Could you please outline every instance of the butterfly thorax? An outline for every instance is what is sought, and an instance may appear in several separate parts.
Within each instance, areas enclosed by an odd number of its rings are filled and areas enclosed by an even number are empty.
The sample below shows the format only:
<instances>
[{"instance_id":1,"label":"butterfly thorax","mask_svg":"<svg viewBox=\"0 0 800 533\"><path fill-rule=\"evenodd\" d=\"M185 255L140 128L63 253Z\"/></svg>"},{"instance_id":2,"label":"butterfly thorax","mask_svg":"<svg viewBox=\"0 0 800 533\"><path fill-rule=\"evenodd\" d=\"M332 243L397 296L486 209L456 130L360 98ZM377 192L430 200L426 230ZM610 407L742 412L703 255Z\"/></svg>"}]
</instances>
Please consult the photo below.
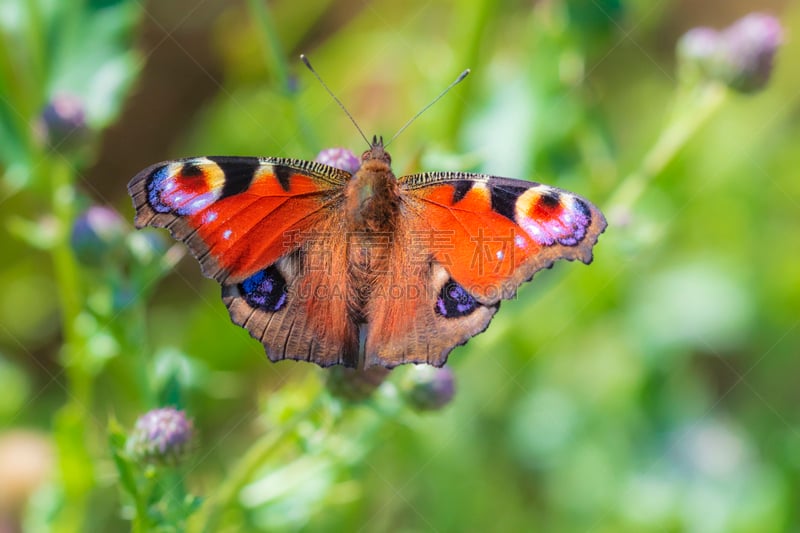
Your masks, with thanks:
<instances>
[{"instance_id":1,"label":"butterfly thorax","mask_svg":"<svg viewBox=\"0 0 800 533\"><path fill-rule=\"evenodd\" d=\"M345 191L345 203L347 227L349 232L368 232L372 233L393 232L400 202L400 192L396 178L391 169L391 158L384 150L382 144L376 143L372 148L364 153L362 157L362 164L347 185Z\"/></svg>"}]
</instances>

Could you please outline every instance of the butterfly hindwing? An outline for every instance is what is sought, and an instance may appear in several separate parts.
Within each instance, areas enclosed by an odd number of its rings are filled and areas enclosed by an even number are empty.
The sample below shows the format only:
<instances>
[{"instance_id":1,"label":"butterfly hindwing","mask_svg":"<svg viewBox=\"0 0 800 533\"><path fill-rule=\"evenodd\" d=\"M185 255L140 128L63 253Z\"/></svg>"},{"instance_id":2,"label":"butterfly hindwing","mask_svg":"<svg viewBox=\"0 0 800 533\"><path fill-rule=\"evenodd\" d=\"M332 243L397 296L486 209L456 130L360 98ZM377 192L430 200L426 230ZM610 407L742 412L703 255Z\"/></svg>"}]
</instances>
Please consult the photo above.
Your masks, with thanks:
<instances>
[{"instance_id":1,"label":"butterfly hindwing","mask_svg":"<svg viewBox=\"0 0 800 533\"><path fill-rule=\"evenodd\" d=\"M325 367L336 364L354 367L358 364L359 344L358 329L351 319L346 302L345 255L340 241L329 241L330 235L327 230L335 225L335 217L319 224L313 229L318 238L309 238L295 251L279 259L276 263L258 271L242 281L224 283L222 291L223 300L229 310L233 322L247 329L253 337L263 344L270 360L294 359L314 362Z\"/></svg>"},{"instance_id":2,"label":"butterfly hindwing","mask_svg":"<svg viewBox=\"0 0 800 533\"><path fill-rule=\"evenodd\" d=\"M334 234L340 217L336 208L342 201L342 188L350 173L313 162L275 158L228 157L202 157L160 163L145 169L132 179L128 187L136 210L135 226L167 227L176 239L184 241L200 263L204 274L222 283L223 298L234 322L244 327L264 345L270 360L287 358L313 361L323 366L340 363L354 366L353 355L358 353L357 335L346 315L345 302L323 301L312 296L320 293L319 286L334 287L344 293L346 264L328 264L326 269L307 268L307 257L319 255L327 245L317 237L330 227L329 235ZM334 256L341 263L344 257L342 253Z\"/></svg>"},{"instance_id":3,"label":"butterfly hindwing","mask_svg":"<svg viewBox=\"0 0 800 533\"><path fill-rule=\"evenodd\" d=\"M446 269L427 253L423 256L411 257L415 253L406 246L411 237L407 228L400 231L402 246L397 246L395 260L390 263L389 271L379 279L380 298L374 298L368 303L367 310L369 321L366 334L365 355L365 366L377 365L391 367L406 363L424 363L440 367L444 364L450 351L484 330L499 307L499 303L484 305L465 292L452 278Z\"/></svg>"}]
</instances>

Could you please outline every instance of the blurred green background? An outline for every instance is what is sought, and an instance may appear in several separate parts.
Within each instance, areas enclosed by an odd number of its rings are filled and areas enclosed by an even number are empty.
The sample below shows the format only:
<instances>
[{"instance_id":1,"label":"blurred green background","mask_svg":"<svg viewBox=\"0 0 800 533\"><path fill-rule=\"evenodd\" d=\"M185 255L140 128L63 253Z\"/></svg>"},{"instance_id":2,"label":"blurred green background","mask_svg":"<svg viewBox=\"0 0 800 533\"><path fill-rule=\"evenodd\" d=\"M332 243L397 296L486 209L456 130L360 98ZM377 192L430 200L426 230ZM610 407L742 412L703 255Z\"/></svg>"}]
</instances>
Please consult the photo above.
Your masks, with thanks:
<instances>
[{"instance_id":1,"label":"blurred green background","mask_svg":"<svg viewBox=\"0 0 800 533\"><path fill-rule=\"evenodd\" d=\"M43 447L31 460L43 469L36 491L0 487L0 530L120 531L128 527L133 505L107 443L110 424L130 428L141 413L159 404L178 405L195 421L196 443L164 497L177 487L210 502L250 446L266 435L282 436L247 478L218 524L221 531L645 531L752 532L800 530L800 387L800 125L799 4L787 1L586 0L426 2L283 0L272 2L86 0L82 2L7 0L0 5L0 251L0 443L23 431ZM444 409L420 414L398 401L406 368L399 368L366 403L341 401L325 391L326 372L310 364L268 362L259 343L231 324L215 283L202 277L193 259L155 264L170 246L161 231L136 241L126 183L141 169L160 160L193 155L266 155L313 159L321 148L341 145L359 153L364 144L347 118L296 58L303 52L368 133L389 136L468 66L473 73L391 145L395 171L470 170L540 181L581 193L607 212L610 224L589 267L566 262L539 274L502 308L488 330L451 354L457 392ZM692 26L724 27L755 9L777 15L787 32L769 86L755 95L728 93L633 203L612 210L611 200L665 130L680 86L675 60L675 41ZM110 205L123 216L126 251L90 266L70 256L68 223L90 204ZM36 130L41 110L61 94L74 94L85 104L86 131L48 147ZM0 444L0 469L20 461L20 449Z\"/></svg>"}]
</instances>

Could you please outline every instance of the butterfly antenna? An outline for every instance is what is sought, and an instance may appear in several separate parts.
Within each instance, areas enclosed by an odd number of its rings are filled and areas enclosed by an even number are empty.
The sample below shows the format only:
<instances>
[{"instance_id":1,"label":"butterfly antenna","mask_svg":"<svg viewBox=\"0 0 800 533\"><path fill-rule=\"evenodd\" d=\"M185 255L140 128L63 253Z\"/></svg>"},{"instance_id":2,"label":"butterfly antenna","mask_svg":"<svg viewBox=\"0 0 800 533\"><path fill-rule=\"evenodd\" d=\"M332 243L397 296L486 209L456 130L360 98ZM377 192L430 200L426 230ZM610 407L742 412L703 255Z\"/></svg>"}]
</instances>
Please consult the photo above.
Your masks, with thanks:
<instances>
[{"instance_id":1,"label":"butterfly antenna","mask_svg":"<svg viewBox=\"0 0 800 533\"><path fill-rule=\"evenodd\" d=\"M447 87L435 98L427 105L418 112L402 126L392 138L384 145L387 146L392 142L421 115L432 106L454 87L466 78L470 73L470 69L466 69Z\"/></svg>"},{"instance_id":2,"label":"butterfly antenna","mask_svg":"<svg viewBox=\"0 0 800 533\"><path fill-rule=\"evenodd\" d=\"M312 66L305 54L301 54L300 58L305 65L344 112L351 121L366 143L371 147L372 144L365 135L351 114L343 104L326 84Z\"/></svg>"}]
</instances>

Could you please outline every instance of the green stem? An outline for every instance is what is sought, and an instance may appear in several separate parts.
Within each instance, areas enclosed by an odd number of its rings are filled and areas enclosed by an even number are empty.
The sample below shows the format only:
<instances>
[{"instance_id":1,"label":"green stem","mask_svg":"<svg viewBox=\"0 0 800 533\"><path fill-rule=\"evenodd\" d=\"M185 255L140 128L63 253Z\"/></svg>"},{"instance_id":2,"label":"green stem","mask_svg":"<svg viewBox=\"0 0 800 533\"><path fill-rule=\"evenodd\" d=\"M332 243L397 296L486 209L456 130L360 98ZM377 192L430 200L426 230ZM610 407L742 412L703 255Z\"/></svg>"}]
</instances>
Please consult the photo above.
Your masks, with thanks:
<instances>
[{"instance_id":1,"label":"green stem","mask_svg":"<svg viewBox=\"0 0 800 533\"><path fill-rule=\"evenodd\" d=\"M319 147L318 140L311 123L302 111L291 88L290 71L284 48L280 41L274 20L271 11L267 6L265 0L247 0L248 7L253 18L257 24L259 37L266 64L274 73L280 92L289 98L291 110L308 147Z\"/></svg>"},{"instance_id":2,"label":"green stem","mask_svg":"<svg viewBox=\"0 0 800 533\"><path fill-rule=\"evenodd\" d=\"M268 9L264 0L248 0L248 6L252 16L258 24L259 32L258 32L264 57L266 63L273 71L278 83L282 90L286 90L289 85L289 70L284 51L278 37L270 10Z\"/></svg>"},{"instance_id":3,"label":"green stem","mask_svg":"<svg viewBox=\"0 0 800 533\"><path fill-rule=\"evenodd\" d=\"M56 531L73 532L83 531L86 508L89 494L94 484L94 471L87 441L88 430L87 415L92 400L91 378L82 359L86 349L84 340L76 328L76 322L81 312L83 300L78 268L69 244L69 233L74 221L75 192L72 181L72 175L70 163L61 157L54 157L43 166L49 173L52 183L52 206L60 231L52 252L61 311L61 319L64 342L62 358L68 381L69 397L66 404L55 417L56 435L65 502L56 525Z\"/></svg>"},{"instance_id":4,"label":"green stem","mask_svg":"<svg viewBox=\"0 0 800 533\"><path fill-rule=\"evenodd\" d=\"M74 326L81 312L83 299L78 267L70 246L69 235L75 219L75 192L72 182L71 169L67 161L57 155L48 166L52 183L52 206L59 228L60 234L53 249L53 258L61 308L62 329L65 341L65 355L66 371L71 380L71 384L76 386L72 392L76 400L89 400L88 378L80 360L81 337Z\"/></svg>"},{"instance_id":5,"label":"green stem","mask_svg":"<svg viewBox=\"0 0 800 533\"><path fill-rule=\"evenodd\" d=\"M153 363L149 356L151 352L148 341L146 296L140 294L132 300L126 303L127 307L121 312L119 322L116 316L111 320L125 325L114 327L114 333L116 337L123 340L124 344L122 352L131 355L123 366L126 372L130 373L139 405L145 411L156 407L156 397L155 392L151 384L152 380L149 371ZM127 285L129 280L119 272L115 270L109 271L109 285L116 290L121 291L131 288L140 293L147 290L140 280L141 275L137 267L131 276L131 285Z\"/></svg>"},{"instance_id":6,"label":"green stem","mask_svg":"<svg viewBox=\"0 0 800 533\"><path fill-rule=\"evenodd\" d=\"M140 512L146 512L146 510L142 511L137 508L137 515L133 519L131 527L131 533L146 533L150 527L146 525L144 520L140 518Z\"/></svg>"},{"instance_id":7,"label":"green stem","mask_svg":"<svg viewBox=\"0 0 800 533\"><path fill-rule=\"evenodd\" d=\"M45 73L47 70L45 66L46 57L45 48L46 39L43 24L42 14L39 6L39 2L35 1L31 1L24 3L27 7L28 26L28 30L25 34L29 60L28 69L31 80L36 87L46 87ZM37 95L38 98L43 95Z\"/></svg>"},{"instance_id":8,"label":"green stem","mask_svg":"<svg viewBox=\"0 0 800 533\"><path fill-rule=\"evenodd\" d=\"M210 533L218 531L218 526L226 511L236 506L236 499L241 491L270 456L278 450L293 434L298 425L317 409L323 396L319 394L315 400L305 409L298 413L284 424L260 438L245 454L234 467L230 474L216 492L208 499L196 522L199 531Z\"/></svg>"},{"instance_id":9,"label":"green stem","mask_svg":"<svg viewBox=\"0 0 800 533\"><path fill-rule=\"evenodd\" d=\"M461 38L461 42L454 49L462 51L457 60L458 69L469 68L473 69L477 67L481 49L485 43L483 38L486 29L494 14L500 12L496 7L496 3L490 0L474 0L470 2L461 3L460 18L453 28ZM473 91L473 84L469 83L462 84L459 90L460 94L456 97L451 97L448 103L449 108L444 120L445 128L443 140L454 144L463 124L467 104Z\"/></svg>"},{"instance_id":10,"label":"green stem","mask_svg":"<svg viewBox=\"0 0 800 533\"><path fill-rule=\"evenodd\" d=\"M0 120L4 120L13 131L7 142L13 142L19 145L19 150L31 157L35 149L31 132L30 114L38 102L31 101L33 95L25 86L24 76L18 74L19 70L14 62L13 53L14 47L12 39L0 31Z\"/></svg>"},{"instance_id":11,"label":"green stem","mask_svg":"<svg viewBox=\"0 0 800 533\"><path fill-rule=\"evenodd\" d=\"M147 320L146 306L143 300L139 300L133 304L134 307L130 315L131 323L131 329L127 340L135 356L136 362L134 372L140 398L148 409L155 407L157 399L151 383L151 378L147 370L152 367L152 361L149 355L151 351L148 343Z\"/></svg>"},{"instance_id":12,"label":"green stem","mask_svg":"<svg viewBox=\"0 0 800 533\"><path fill-rule=\"evenodd\" d=\"M640 167L623 180L607 204L612 215L626 212L636 203L653 179L657 177L685 145L696 131L721 107L727 93L725 87L716 84L702 85L693 91L679 95L672 118L655 143L645 156Z\"/></svg>"}]
</instances>

